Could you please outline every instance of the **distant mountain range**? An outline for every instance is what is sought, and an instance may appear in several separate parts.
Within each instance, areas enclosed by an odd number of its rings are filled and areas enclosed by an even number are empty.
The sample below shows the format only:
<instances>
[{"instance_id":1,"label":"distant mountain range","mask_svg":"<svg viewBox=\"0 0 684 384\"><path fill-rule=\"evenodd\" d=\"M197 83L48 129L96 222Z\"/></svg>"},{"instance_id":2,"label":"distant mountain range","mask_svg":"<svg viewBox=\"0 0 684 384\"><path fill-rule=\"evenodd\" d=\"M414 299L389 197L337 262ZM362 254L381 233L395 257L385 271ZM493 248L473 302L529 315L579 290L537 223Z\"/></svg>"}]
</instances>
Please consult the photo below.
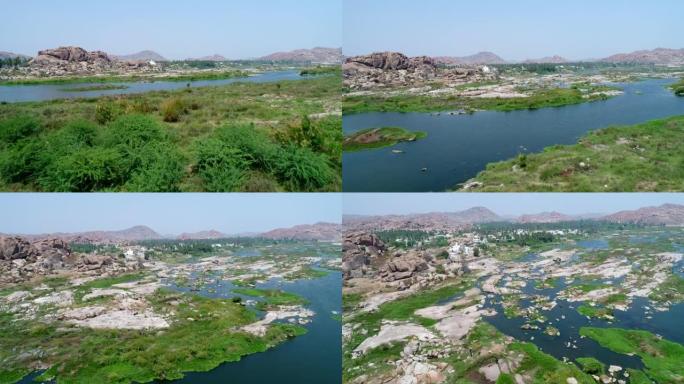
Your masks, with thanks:
<instances>
[{"instance_id":1,"label":"distant mountain range","mask_svg":"<svg viewBox=\"0 0 684 384\"><path fill-rule=\"evenodd\" d=\"M185 60L188 61L214 61L218 62L222 61L226 61L229 60L225 57L219 54L215 54L213 55L200 57L198 58L189 58Z\"/></svg>"},{"instance_id":2,"label":"distant mountain range","mask_svg":"<svg viewBox=\"0 0 684 384\"><path fill-rule=\"evenodd\" d=\"M684 64L684 49L677 49L658 48L651 50L641 50L628 53L624 53L616 54L600 60L601 62L624 63L649 63L666 65L669 64Z\"/></svg>"},{"instance_id":3,"label":"distant mountain range","mask_svg":"<svg viewBox=\"0 0 684 384\"><path fill-rule=\"evenodd\" d=\"M167 61L167 59L158 53L151 50L146 50L135 53L124 55L109 55L117 60L124 61L138 62L143 61Z\"/></svg>"},{"instance_id":4,"label":"distant mountain range","mask_svg":"<svg viewBox=\"0 0 684 384\"><path fill-rule=\"evenodd\" d=\"M275 239L315 240L324 241L334 241L341 240L342 226L339 224L319 222L311 225L298 225L293 227L276 229L261 234L262 237Z\"/></svg>"},{"instance_id":5,"label":"distant mountain range","mask_svg":"<svg viewBox=\"0 0 684 384\"><path fill-rule=\"evenodd\" d=\"M541 63L552 63L559 64L571 62L578 62L582 61L589 62L631 63L670 65L684 65L684 49L657 48L652 50L640 50L628 53L621 53L598 59L571 60L561 56L556 55L539 58L533 58L520 61L509 61L492 52L480 52L474 55L458 57L450 56L439 56L434 58L437 63L452 65L505 64L524 63L522 64Z\"/></svg>"},{"instance_id":6,"label":"distant mountain range","mask_svg":"<svg viewBox=\"0 0 684 384\"><path fill-rule=\"evenodd\" d=\"M438 63L450 65L467 65L490 64L503 64L508 63L504 59L497 55L491 52L480 52L473 55L467 56L458 57L448 56L444 56L434 57L435 61Z\"/></svg>"},{"instance_id":7,"label":"distant mountain range","mask_svg":"<svg viewBox=\"0 0 684 384\"><path fill-rule=\"evenodd\" d=\"M31 57L26 55L14 53L12 52L0 51L0 60L19 57L27 59L30 59Z\"/></svg>"},{"instance_id":8,"label":"distant mountain range","mask_svg":"<svg viewBox=\"0 0 684 384\"><path fill-rule=\"evenodd\" d=\"M635 210L630 210L622 211L603 217L604 220L621 223L634 223L654 225L684 225L684 205L670 204L665 204L657 207L646 207Z\"/></svg>"},{"instance_id":9,"label":"distant mountain range","mask_svg":"<svg viewBox=\"0 0 684 384\"><path fill-rule=\"evenodd\" d=\"M569 215L557 212L545 212L534 214L526 214L514 217L503 217L485 207L475 207L463 211L451 212L436 212L417 214L377 216L351 215L345 215L342 223L346 226L391 229L441 229L465 226L474 224L492 222L547 223L565 222L583 219L588 220L598 220L621 223L630 223L654 225L684 225L684 205L665 204L657 207L646 207L635 210L628 210L606 215L588 214Z\"/></svg>"},{"instance_id":10,"label":"distant mountain range","mask_svg":"<svg viewBox=\"0 0 684 384\"><path fill-rule=\"evenodd\" d=\"M523 62L524 63L553 63L558 64L570 62L566 58L556 55L552 56L549 56L536 59L528 59Z\"/></svg>"},{"instance_id":11,"label":"distant mountain range","mask_svg":"<svg viewBox=\"0 0 684 384\"><path fill-rule=\"evenodd\" d=\"M57 238L70 243L105 244L151 240L172 239L183 240L218 239L236 236L243 237L262 237L272 239L283 239L329 241L339 240L341 236L341 224L321 223L309 225L299 225L288 228L280 228L262 233L227 234L214 230L209 230L190 233L182 233L178 235L162 235L147 226L141 225L121 230L107 231L91 231L71 233L25 234L14 234L33 240L52 238Z\"/></svg>"},{"instance_id":12,"label":"distant mountain range","mask_svg":"<svg viewBox=\"0 0 684 384\"><path fill-rule=\"evenodd\" d=\"M300 49L284 52L278 52L258 58L257 60L272 61L309 62L323 64L341 64L343 60L342 49L340 48L332 48L316 47L312 49Z\"/></svg>"}]
</instances>

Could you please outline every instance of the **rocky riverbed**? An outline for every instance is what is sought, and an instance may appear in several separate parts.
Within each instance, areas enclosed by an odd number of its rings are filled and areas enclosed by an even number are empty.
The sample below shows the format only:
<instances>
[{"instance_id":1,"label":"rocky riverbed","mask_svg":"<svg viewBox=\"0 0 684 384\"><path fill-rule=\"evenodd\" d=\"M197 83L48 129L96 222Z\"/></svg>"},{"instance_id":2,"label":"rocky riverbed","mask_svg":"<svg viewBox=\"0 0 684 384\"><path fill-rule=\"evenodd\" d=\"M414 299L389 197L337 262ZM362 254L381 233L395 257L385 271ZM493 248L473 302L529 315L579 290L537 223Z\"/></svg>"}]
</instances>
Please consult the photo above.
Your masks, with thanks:
<instances>
[{"instance_id":1,"label":"rocky riverbed","mask_svg":"<svg viewBox=\"0 0 684 384\"><path fill-rule=\"evenodd\" d=\"M464 246L453 247L448 258L436 257L440 249L396 249L370 234L352 231L346 236L344 260L345 271L344 360L344 381L351 383L440 383L463 379L484 383L504 382L531 383L539 381L565 383L624 383L665 374L677 375L676 371L656 372L653 363L600 346L586 337L589 327L644 329L684 342L675 325L677 315L684 306L681 246L684 236L681 229L650 229L600 234L606 248L586 248L576 239L567 238L542 251L514 258L496 251L492 244L478 256L463 252ZM397 279L386 279L395 264L403 265ZM474 233L452 237L453 241L482 238ZM588 369L589 358L597 358L599 362Z\"/></svg>"},{"instance_id":2,"label":"rocky riverbed","mask_svg":"<svg viewBox=\"0 0 684 384\"><path fill-rule=\"evenodd\" d=\"M257 256L237 256L234 251L221 249L203 257L180 255L134 245L119 244L94 253L83 254L72 250L68 244L54 239L32 241L17 237L0 237L0 255L6 278L0 286L0 315L3 319L0 337L2 374L18 379L34 370L47 370L41 378L69 378L86 379L94 371L90 361L94 356L83 356L84 351L75 345L66 345L67 339L95 345L106 341L104 335L121 338L117 351L103 351L97 356L104 361L95 371L110 369L126 356L139 355L135 370L121 377L122 382L145 381L149 378L180 378L185 371L194 371L193 364L202 364L206 370L226 361L234 361L244 355L263 351L306 332L306 326L316 314L302 297L278 288L257 288L278 282L320 278L330 272L317 267L336 257L327 253L332 245L298 244L255 246L259 251ZM191 349L212 356L192 358L160 375L155 367L142 362L150 348L161 348L158 359L165 360L170 350L161 346L175 337L182 350ZM206 332L215 332L224 329L221 343L231 344L232 348L215 350L213 344L194 344ZM144 338L150 343L145 351L133 351ZM30 336L32 327L42 327L42 335ZM93 258L103 262L97 264L86 261ZM69 371L63 371L66 366L74 367ZM304 256L311 253L323 256Z\"/></svg>"}]
</instances>

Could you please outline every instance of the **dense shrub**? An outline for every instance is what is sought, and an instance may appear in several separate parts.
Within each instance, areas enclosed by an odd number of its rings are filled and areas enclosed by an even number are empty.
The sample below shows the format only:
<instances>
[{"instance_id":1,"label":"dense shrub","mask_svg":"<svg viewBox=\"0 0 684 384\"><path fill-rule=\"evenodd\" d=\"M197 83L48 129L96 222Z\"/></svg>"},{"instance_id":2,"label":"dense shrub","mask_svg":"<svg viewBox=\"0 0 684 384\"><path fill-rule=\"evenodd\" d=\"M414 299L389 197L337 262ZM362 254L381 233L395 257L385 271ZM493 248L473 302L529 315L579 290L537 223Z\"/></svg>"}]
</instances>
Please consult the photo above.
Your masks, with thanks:
<instances>
[{"instance_id":1,"label":"dense shrub","mask_svg":"<svg viewBox=\"0 0 684 384\"><path fill-rule=\"evenodd\" d=\"M0 152L0 178L5 181L12 183L26 181L33 181L35 175L42 171L49 162L43 140L35 139L25 139L15 143L12 147Z\"/></svg>"},{"instance_id":2,"label":"dense shrub","mask_svg":"<svg viewBox=\"0 0 684 384\"><path fill-rule=\"evenodd\" d=\"M50 165L45 173L40 177L39 181L43 188L50 191L67 191L80 192L110 189L122 183L127 175L127 171L120 153L114 148L93 147L80 149L58 159Z\"/></svg>"},{"instance_id":3,"label":"dense shrub","mask_svg":"<svg viewBox=\"0 0 684 384\"><path fill-rule=\"evenodd\" d=\"M174 146L168 143L160 143L154 142L145 146L138 156L132 176L124 186L124 190L142 192L177 192L179 184L183 176L183 169L184 159Z\"/></svg>"},{"instance_id":4,"label":"dense shrub","mask_svg":"<svg viewBox=\"0 0 684 384\"><path fill-rule=\"evenodd\" d=\"M202 178L205 184L205 190L213 192L219 192L232 191L236 190L242 185L246 170L249 169L250 163L242 151L219 139L212 138L201 141L197 146L197 172Z\"/></svg>"},{"instance_id":5,"label":"dense shrub","mask_svg":"<svg viewBox=\"0 0 684 384\"><path fill-rule=\"evenodd\" d=\"M317 154L306 148L292 146L282 149L278 160L276 174L280 181L292 191L312 191L319 190L334 181L334 175L325 158L321 155Z\"/></svg>"},{"instance_id":6,"label":"dense shrub","mask_svg":"<svg viewBox=\"0 0 684 384\"><path fill-rule=\"evenodd\" d=\"M97 104L95 110L95 120L100 124L106 124L114 120L118 116L119 112L117 107L112 102L108 101L102 101Z\"/></svg>"},{"instance_id":7,"label":"dense shrub","mask_svg":"<svg viewBox=\"0 0 684 384\"><path fill-rule=\"evenodd\" d=\"M238 125L236 126L228 126L218 129L216 133L216 137L225 144L240 150L255 168L268 172L272 171L275 167L275 163L280 147L262 132L257 131L253 125Z\"/></svg>"},{"instance_id":8,"label":"dense shrub","mask_svg":"<svg viewBox=\"0 0 684 384\"><path fill-rule=\"evenodd\" d=\"M85 191L108 190L157 191L176 191L183 176L184 159L154 118L138 115L120 116L105 129L87 121L71 121L60 129L38 135L27 136L0 151L0 176L4 182L30 184L34 183L45 191ZM22 132L34 132L40 129L22 129L13 131Z\"/></svg>"},{"instance_id":9,"label":"dense shrub","mask_svg":"<svg viewBox=\"0 0 684 384\"><path fill-rule=\"evenodd\" d=\"M162 141L166 139L165 135L160 125L154 118L143 115L127 115L119 118L108 126L104 144L114 146L121 146L127 153L140 148L151 142L155 142Z\"/></svg>"},{"instance_id":10,"label":"dense shrub","mask_svg":"<svg viewBox=\"0 0 684 384\"><path fill-rule=\"evenodd\" d=\"M39 133L41 129L39 122L34 118L30 116L17 116L0 122L0 140L5 144L11 144L15 143L19 140Z\"/></svg>"},{"instance_id":11,"label":"dense shrub","mask_svg":"<svg viewBox=\"0 0 684 384\"><path fill-rule=\"evenodd\" d=\"M178 122L181 116L187 112L187 109L184 102L179 98L176 97L165 100L160 106L160 110L164 121L167 122Z\"/></svg>"}]
</instances>

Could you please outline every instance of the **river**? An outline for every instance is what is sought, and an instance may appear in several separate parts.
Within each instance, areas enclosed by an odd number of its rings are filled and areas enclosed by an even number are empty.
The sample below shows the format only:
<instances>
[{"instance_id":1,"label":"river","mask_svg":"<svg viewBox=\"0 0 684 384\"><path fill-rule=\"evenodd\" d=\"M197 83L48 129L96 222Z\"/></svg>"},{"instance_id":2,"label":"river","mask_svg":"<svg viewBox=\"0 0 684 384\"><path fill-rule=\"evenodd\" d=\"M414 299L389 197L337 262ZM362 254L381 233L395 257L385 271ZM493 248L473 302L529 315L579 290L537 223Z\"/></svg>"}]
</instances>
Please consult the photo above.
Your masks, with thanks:
<instances>
[{"instance_id":1,"label":"river","mask_svg":"<svg viewBox=\"0 0 684 384\"><path fill-rule=\"evenodd\" d=\"M427 138L413 142L400 143L392 147L343 153L343 190L351 192L415 192L442 191L453 188L471 178L484 169L488 163L509 159L521 153L540 152L546 147L558 144L574 144L583 135L589 131L612 125L630 125L668 116L684 114L684 97L678 97L665 87L674 79L652 79L637 82L615 84L624 89L624 94L607 100L559 107L507 112L483 111L468 115L458 115L427 113L376 112L347 115L343 117L343 129L345 134L372 127L395 126L428 132ZM405 153L392 153L393 149L401 150Z\"/></svg>"},{"instance_id":2,"label":"river","mask_svg":"<svg viewBox=\"0 0 684 384\"><path fill-rule=\"evenodd\" d=\"M153 91L175 90L187 88L189 84L192 88L224 85L239 82L250 82L259 83L289 80L299 80L311 77L302 77L299 70L289 70L260 73L252 76L213 80L181 81L147 81L104 83L51 84L25 85L0 85L0 102L17 102L40 101L71 98L91 98L114 95L143 93ZM120 89L81 91L72 91L76 89L103 85L111 85L125 87Z\"/></svg>"}]
</instances>

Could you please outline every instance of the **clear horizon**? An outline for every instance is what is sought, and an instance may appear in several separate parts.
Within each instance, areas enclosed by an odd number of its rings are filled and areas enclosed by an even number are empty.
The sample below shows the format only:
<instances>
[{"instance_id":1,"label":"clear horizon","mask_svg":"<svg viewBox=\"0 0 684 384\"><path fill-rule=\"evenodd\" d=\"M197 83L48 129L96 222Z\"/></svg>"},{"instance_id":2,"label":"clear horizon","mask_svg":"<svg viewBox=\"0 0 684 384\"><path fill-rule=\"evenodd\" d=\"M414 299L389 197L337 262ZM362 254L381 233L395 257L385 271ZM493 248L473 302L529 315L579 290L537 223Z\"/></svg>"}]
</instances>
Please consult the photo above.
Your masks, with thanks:
<instances>
[{"instance_id":1,"label":"clear horizon","mask_svg":"<svg viewBox=\"0 0 684 384\"><path fill-rule=\"evenodd\" d=\"M371 193L345 193L343 197L343 215L400 215L436 212L456 212L475 207L484 207L502 216L516 216L524 214L535 214L554 211L569 215L596 214L608 214L623 210L631 210L651 206L657 206L668 203L684 205L684 194L678 193L426 193L422 194L402 193L379 194Z\"/></svg>"},{"instance_id":2,"label":"clear horizon","mask_svg":"<svg viewBox=\"0 0 684 384\"><path fill-rule=\"evenodd\" d=\"M523 0L512 2L501 0L491 0L485 4L474 2L456 2L448 0L428 0L417 2L406 0L380 0L371 2L362 0L345 0L343 8L343 53L349 57L379 51L398 51L411 56L466 56L485 51L493 52L509 62L558 55L570 60L597 59L620 53L659 48L681 49L684 45L684 30L681 26L681 16L684 12L684 2L672 0L622 2L618 0L561 2L550 2L539 0Z\"/></svg>"},{"instance_id":3,"label":"clear horizon","mask_svg":"<svg viewBox=\"0 0 684 384\"><path fill-rule=\"evenodd\" d=\"M5 193L0 195L0 204L3 208L3 219L0 223L0 233L11 234L43 234L59 232L80 232L102 230L108 231L125 229L138 225L145 225L162 235L177 235L184 232L195 232L207 230L216 230L226 234L261 232L303 224L313 224L319 222L341 223L341 196L337 193L234 193L227 194L197 193L168 194L132 193Z\"/></svg>"},{"instance_id":4,"label":"clear horizon","mask_svg":"<svg viewBox=\"0 0 684 384\"><path fill-rule=\"evenodd\" d=\"M259 0L239 3L216 0L198 0L191 2L152 0L146 1L122 0L115 2L76 0L49 2L38 0L25 0L20 2L8 2L3 5L3 21L0 25L0 50L33 56L40 50L65 46L79 46L88 50L101 50L114 55L132 54L145 50L153 50L168 59L184 59L220 54L229 59L244 59L260 57L276 52L317 47L341 48L342 7L341 0L326 1L306 0Z\"/></svg>"}]
</instances>

